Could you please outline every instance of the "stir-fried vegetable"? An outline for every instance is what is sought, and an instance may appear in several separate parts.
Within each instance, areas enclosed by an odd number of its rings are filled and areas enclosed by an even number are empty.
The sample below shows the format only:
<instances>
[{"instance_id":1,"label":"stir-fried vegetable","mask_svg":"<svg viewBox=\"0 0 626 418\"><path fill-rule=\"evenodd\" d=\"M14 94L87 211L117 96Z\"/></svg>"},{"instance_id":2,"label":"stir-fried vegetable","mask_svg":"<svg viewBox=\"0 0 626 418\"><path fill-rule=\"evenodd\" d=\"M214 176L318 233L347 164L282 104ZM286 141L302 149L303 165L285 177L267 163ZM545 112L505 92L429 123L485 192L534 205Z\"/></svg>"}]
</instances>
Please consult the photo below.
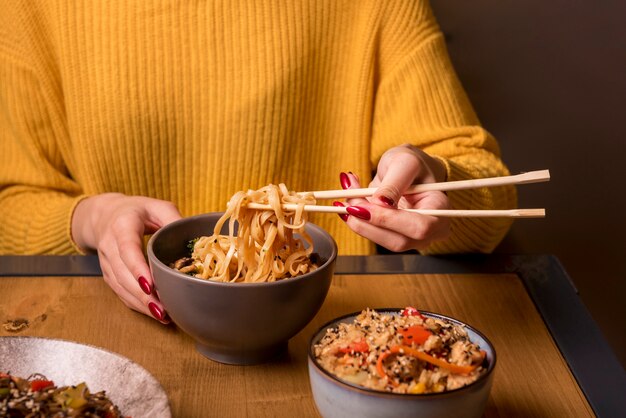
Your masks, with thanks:
<instances>
[{"instance_id":1,"label":"stir-fried vegetable","mask_svg":"<svg viewBox=\"0 0 626 418\"><path fill-rule=\"evenodd\" d=\"M11 418L28 417L89 417L122 418L119 408L108 399L104 391L92 394L84 382L74 386L68 386L56 387L54 382L38 374L25 379L0 372L0 417L6 416Z\"/></svg>"},{"instance_id":2,"label":"stir-fried vegetable","mask_svg":"<svg viewBox=\"0 0 626 418\"><path fill-rule=\"evenodd\" d=\"M456 365L430 355L422 351L403 345L397 345L392 347L387 351L383 352L378 358L377 363L377 371L381 378L388 377L384 369L383 364L386 358L394 354L404 354L409 355L431 364L445 369L455 374L459 374L468 375L478 367L482 362L469 366L464 366Z\"/></svg>"}]
</instances>

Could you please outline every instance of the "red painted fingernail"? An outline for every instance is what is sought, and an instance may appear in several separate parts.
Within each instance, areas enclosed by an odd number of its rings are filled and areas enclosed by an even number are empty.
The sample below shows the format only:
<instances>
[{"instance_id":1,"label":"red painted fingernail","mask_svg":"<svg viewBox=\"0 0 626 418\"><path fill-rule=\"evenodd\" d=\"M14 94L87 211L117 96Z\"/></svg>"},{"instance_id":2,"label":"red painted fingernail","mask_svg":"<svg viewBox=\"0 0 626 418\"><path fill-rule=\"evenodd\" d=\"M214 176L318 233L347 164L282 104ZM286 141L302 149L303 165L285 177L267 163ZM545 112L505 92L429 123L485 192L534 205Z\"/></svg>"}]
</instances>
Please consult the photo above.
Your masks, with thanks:
<instances>
[{"instance_id":1,"label":"red painted fingernail","mask_svg":"<svg viewBox=\"0 0 626 418\"><path fill-rule=\"evenodd\" d=\"M163 321L165 317L163 310L156 304L153 302L149 302L148 306L151 313L154 317L160 321Z\"/></svg>"},{"instance_id":2,"label":"red painted fingernail","mask_svg":"<svg viewBox=\"0 0 626 418\"><path fill-rule=\"evenodd\" d=\"M349 206L346 208L349 214L361 219L366 220L370 220L371 216L371 213L366 209L362 207L356 206Z\"/></svg>"},{"instance_id":3,"label":"red painted fingernail","mask_svg":"<svg viewBox=\"0 0 626 418\"><path fill-rule=\"evenodd\" d=\"M138 283L140 287L145 294L149 295L152 293L152 289L149 283L145 277L141 276L138 279Z\"/></svg>"},{"instance_id":4,"label":"red painted fingernail","mask_svg":"<svg viewBox=\"0 0 626 418\"><path fill-rule=\"evenodd\" d=\"M346 214L338 214L341 219L345 222L348 220L348 215ZM342 202L336 201L334 201L333 204L335 206L341 207L345 207L345 206Z\"/></svg>"},{"instance_id":5,"label":"red painted fingernail","mask_svg":"<svg viewBox=\"0 0 626 418\"><path fill-rule=\"evenodd\" d=\"M341 172L340 175L340 183L342 187L344 190L350 188L351 184L350 180L347 174L343 172Z\"/></svg>"},{"instance_id":6,"label":"red painted fingernail","mask_svg":"<svg viewBox=\"0 0 626 418\"><path fill-rule=\"evenodd\" d=\"M378 198L382 201L381 202L390 207L393 207L395 202L394 201L394 200L386 196L381 196Z\"/></svg>"}]
</instances>

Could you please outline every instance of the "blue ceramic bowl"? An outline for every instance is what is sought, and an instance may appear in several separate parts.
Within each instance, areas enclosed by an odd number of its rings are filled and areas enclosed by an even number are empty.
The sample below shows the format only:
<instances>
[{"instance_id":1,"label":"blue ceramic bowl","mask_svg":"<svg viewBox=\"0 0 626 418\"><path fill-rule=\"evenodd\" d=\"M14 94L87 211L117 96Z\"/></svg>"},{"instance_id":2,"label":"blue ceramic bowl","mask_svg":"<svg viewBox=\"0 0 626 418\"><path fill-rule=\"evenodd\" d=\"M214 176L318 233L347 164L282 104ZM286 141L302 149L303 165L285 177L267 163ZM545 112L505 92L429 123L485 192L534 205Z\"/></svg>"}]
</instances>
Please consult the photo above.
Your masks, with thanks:
<instances>
[{"instance_id":1,"label":"blue ceramic bowl","mask_svg":"<svg viewBox=\"0 0 626 418\"><path fill-rule=\"evenodd\" d=\"M308 365L310 383L315 403L320 414L326 418L344 418L359 417L394 418L409 417L432 418L477 418L482 416L488 399L492 384L496 362L496 352L489 340L476 329L455 319L439 314L420 311L426 317L439 318L465 327L471 340L486 351L487 370L473 383L461 388L440 393L418 394L399 394L377 391L352 384L341 380L322 368L315 358L313 348L325 334L328 328L335 328L341 323L352 323L360 312L347 315L334 320L321 327L313 336L309 344ZM402 309L375 309L381 313L399 315Z\"/></svg>"}]
</instances>

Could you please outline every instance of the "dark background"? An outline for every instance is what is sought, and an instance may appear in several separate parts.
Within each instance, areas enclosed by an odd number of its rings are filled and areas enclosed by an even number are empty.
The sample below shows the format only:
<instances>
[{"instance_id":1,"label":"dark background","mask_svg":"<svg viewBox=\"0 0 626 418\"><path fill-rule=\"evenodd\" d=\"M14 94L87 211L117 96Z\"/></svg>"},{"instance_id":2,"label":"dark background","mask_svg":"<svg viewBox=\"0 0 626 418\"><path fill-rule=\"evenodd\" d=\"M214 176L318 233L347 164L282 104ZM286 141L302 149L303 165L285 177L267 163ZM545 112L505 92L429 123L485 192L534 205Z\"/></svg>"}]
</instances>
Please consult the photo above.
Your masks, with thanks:
<instances>
[{"instance_id":1,"label":"dark background","mask_svg":"<svg viewBox=\"0 0 626 418\"><path fill-rule=\"evenodd\" d=\"M495 252L553 254L558 257L577 287L583 301L607 338L622 364L626 366L626 21L626 1L574 1L430 0L448 43L449 52L458 74L484 126L498 138L505 161L513 174L525 171L550 169L551 182L519 186L519 207L546 207L547 218L516 220L508 237Z\"/></svg>"}]
</instances>

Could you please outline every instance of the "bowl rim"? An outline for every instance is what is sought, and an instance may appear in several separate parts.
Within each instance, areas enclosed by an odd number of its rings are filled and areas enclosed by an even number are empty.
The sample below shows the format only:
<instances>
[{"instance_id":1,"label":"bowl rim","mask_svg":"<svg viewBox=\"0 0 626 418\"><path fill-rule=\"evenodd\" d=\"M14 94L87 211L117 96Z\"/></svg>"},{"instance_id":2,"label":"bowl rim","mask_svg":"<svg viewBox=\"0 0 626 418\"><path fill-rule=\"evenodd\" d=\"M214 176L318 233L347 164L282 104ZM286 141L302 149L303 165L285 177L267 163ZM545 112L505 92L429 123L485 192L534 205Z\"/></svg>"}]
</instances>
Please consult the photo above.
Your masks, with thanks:
<instances>
[{"instance_id":1,"label":"bowl rim","mask_svg":"<svg viewBox=\"0 0 626 418\"><path fill-rule=\"evenodd\" d=\"M245 282L221 282L208 280L194 277L180 272L168 266L156 256L153 249L153 245L157 238L165 229L176 227L177 225L189 222L212 215L221 217L224 212L209 212L207 213L182 218L166 225L162 227L151 236L147 245L147 253L149 263L156 262L158 267L169 270L178 278L195 283L205 283L211 286L218 286L244 288L249 288L275 286L281 286L310 278L318 271L329 268L336 260L338 253L338 249L337 244L333 237L327 231L315 224L307 221L304 228L309 227L320 232L326 237L330 239L331 247L331 254L325 262L312 271L296 277L292 277L272 282L249 283Z\"/></svg>"},{"instance_id":2,"label":"bowl rim","mask_svg":"<svg viewBox=\"0 0 626 418\"><path fill-rule=\"evenodd\" d=\"M417 394L387 392L368 388L348 382L342 380L325 369L320 365L313 352L314 340L323 332L327 329L335 327L339 322L350 318L354 318L363 312L362 310L340 316L327 322L315 331L309 340L308 349L308 360L322 376L334 383L345 389L372 396L378 396L388 398L409 399L407 398L419 399L451 396L466 391L470 390L480 382L484 381L494 372L497 361L497 354L493 343L481 332L471 325L452 317L442 314L423 310L419 310L420 313L429 317L443 319L447 320L470 329L484 340L491 350L493 354L493 360L489 363L486 373L482 374L477 380L465 386L455 389L442 392L433 393ZM399 315L404 308L368 308L379 313L389 313Z\"/></svg>"}]
</instances>

